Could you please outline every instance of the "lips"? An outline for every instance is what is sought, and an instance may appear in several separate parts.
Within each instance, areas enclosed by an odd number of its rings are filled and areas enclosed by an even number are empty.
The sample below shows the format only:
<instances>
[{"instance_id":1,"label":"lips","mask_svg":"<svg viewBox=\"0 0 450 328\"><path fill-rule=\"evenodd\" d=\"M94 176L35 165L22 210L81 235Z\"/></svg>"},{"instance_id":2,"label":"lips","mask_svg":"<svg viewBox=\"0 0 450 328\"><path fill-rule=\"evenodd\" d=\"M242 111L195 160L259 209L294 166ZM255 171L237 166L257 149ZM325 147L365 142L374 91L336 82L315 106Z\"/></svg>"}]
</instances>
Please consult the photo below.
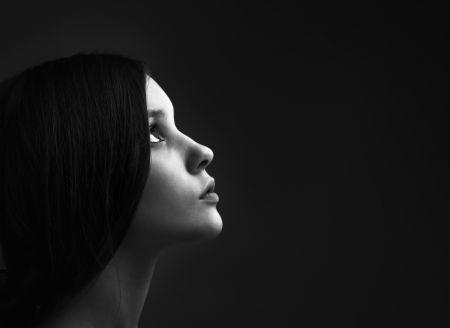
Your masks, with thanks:
<instances>
[{"instance_id":1,"label":"lips","mask_svg":"<svg viewBox=\"0 0 450 328\"><path fill-rule=\"evenodd\" d=\"M204 197L205 195L214 191L215 185L215 181L214 179L210 179L205 189L205 191L201 194L200 199Z\"/></svg>"}]
</instances>

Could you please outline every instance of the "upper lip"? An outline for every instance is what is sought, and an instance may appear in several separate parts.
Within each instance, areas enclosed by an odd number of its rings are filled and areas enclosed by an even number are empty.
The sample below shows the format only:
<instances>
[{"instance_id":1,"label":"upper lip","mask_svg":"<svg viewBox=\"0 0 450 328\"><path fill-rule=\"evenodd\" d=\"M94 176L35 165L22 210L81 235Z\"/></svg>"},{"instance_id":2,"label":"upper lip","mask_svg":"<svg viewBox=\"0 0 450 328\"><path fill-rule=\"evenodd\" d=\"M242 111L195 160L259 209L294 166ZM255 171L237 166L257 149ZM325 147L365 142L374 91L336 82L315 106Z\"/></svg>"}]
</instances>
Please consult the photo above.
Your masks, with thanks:
<instances>
[{"instance_id":1,"label":"upper lip","mask_svg":"<svg viewBox=\"0 0 450 328\"><path fill-rule=\"evenodd\" d=\"M213 192L215 187L215 181L212 177L208 182L206 187L204 191L201 195L200 198L201 198L206 194L210 192Z\"/></svg>"}]
</instances>

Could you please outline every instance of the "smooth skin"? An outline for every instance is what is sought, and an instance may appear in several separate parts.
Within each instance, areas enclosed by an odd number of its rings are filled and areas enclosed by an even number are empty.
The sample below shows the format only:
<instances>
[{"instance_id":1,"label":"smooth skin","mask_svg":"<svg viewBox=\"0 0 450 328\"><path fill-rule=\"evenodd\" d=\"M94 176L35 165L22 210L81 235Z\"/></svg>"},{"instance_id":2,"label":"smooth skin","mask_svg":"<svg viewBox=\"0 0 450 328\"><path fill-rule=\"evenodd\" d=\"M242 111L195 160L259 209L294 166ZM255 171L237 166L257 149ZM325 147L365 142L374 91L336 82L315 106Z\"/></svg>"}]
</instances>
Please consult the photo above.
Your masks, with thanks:
<instances>
[{"instance_id":1,"label":"smooth skin","mask_svg":"<svg viewBox=\"0 0 450 328\"><path fill-rule=\"evenodd\" d=\"M211 178L205 170L213 158L212 150L196 142L178 130L175 125L173 106L168 96L154 80L147 76L147 105L149 112L149 136L151 143L151 158L150 171L145 188L137 210L136 218L132 222L125 238L115 254L95 284L93 279L72 299L65 299L60 306L39 328L104 328L136 328L145 302L156 263L159 257L164 250L173 246L210 240L219 235L222 229L222 220L216 208L216 204L199 199ZM162 111L163 117L154 115L157 110ZM84 297L77 299L87 292L93 283L94 285ZM68 306L60 311L63 304Z\"/></svg>"}]
</instances>

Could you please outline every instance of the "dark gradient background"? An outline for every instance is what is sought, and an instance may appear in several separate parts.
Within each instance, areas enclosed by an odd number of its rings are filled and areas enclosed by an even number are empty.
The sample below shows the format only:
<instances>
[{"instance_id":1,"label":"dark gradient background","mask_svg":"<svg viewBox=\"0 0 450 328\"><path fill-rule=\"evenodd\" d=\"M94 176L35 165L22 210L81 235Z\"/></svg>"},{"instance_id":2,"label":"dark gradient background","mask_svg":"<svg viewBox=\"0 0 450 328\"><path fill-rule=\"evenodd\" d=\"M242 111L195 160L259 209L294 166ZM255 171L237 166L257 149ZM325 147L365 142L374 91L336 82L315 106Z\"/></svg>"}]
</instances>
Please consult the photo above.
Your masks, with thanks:
<instances>
[{"instance_id":1,"label":"dark gradient background","mask_svg":"<svg viewBox=\"0 0 450 328\"><path fill-rule=\"evenodd\" d=\"M448 36L444 34L447 20L443 6L402 1L386 7L370 0L361 5L321 0L305 6L301 1L261 3L252 5L229 1L75 1L71 3L60 1L2 1L0 5L0 78L40 61L87 50L117 51L144 59L150 63L154 77L175 104L177 126L188 135L213 149L216 157L207 170L216 180L220 201L218 208L225 224L221 235L213 241L170 250L158 262L139 328L155 327L449 327L449 276L448 231L450 183L448 154L449 104Z\"/></svg>"}]
</instances>

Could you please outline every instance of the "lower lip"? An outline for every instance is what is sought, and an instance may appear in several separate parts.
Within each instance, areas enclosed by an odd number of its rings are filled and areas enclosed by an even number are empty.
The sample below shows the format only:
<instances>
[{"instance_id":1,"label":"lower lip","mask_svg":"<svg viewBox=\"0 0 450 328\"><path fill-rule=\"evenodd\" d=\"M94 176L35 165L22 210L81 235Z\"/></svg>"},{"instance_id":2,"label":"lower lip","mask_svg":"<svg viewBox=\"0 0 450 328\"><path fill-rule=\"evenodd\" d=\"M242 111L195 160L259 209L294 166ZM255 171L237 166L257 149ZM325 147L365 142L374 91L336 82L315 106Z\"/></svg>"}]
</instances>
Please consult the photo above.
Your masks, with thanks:
<instances>
[{"instance_id":1,"label":"lower lip","mask_svg":"<svg viewBox=\"0 0 450 328\"><path fill-rule=\"evenodd\" d=\"M204 195L200 200L204 201L217 203L219 200L219 198L217 194L215 193L208 193Z\"/></svg>"}]
</instances>

